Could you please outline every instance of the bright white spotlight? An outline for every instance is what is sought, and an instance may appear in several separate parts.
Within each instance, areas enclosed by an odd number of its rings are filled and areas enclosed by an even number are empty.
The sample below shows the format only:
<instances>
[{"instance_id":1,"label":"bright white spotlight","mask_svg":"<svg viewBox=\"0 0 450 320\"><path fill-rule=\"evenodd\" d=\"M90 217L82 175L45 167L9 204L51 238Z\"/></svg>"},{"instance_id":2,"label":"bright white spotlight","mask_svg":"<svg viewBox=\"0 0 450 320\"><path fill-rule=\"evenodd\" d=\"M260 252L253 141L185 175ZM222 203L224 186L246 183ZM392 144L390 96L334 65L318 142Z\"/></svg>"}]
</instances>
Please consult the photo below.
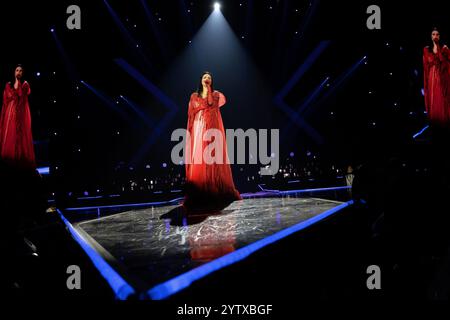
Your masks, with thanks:
<instances>
[{"instance_id":1,"label":"bright white spotlight","mask_svg":"<svg viewBox=\"0 0 450 320\"><path fill-rule=\"evenodd\" d=\"M214 10L220 10L221 5L219 4L221 3L217 2L215 3L214 4Z\"/></svg>"}]
</instances>

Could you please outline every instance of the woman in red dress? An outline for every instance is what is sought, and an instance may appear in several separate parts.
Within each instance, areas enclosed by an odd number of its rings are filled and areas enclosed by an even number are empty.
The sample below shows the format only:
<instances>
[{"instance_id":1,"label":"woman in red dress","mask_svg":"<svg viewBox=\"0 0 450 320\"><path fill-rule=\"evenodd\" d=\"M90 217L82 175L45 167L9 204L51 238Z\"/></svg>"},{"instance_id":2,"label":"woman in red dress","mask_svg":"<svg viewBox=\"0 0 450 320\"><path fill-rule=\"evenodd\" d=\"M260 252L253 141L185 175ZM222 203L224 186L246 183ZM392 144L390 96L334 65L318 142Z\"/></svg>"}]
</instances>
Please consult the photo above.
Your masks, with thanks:
<instances>
[{"instance_id":1,"label":"woman in red dress","mask_svg":"<svg viewBox=\"0 0 450 320\"><path fill-rule=\"evenodd\" d=\"M188 208L209 209L221 209L233 201L242 199L234 184L228 157L224 129L220 109L226 102L225 96L220 92L213 89L212 75L208 72L203 72L197 92L192 93L189 103L188 114L186 149L186 196L183 205Z\"/></svg>"},{"instance_id":2,"label":"woman in red dress","mask_svg":"<svg viewBox=\"0 0 450 320\"><path fill-rule=\"evenodd\" d=\"M6 84L3 95L3 102L0 117L0 158L4 161L12 165L26 169L36 169L32 135L31 124L31 117L28 100L30 92L30 86L26 81L22 81L23 77L23 68L19 64L15 69L15 73L14 80Z\"/></svg>"},{"instance_id":3,"label":"woman in red dress","mask_svg":"<svg viewBox=\"0 0 450 320\"><path fill-rule=\"evenodd\" d=\"M435 28L432 32L431 36L433 45L423 48L424 85L424 93L426 110L430 121L432 124L440 126L446 126L450 124L450 55L449 48L445 45L441 47L440 40L440 32Z\"/></svg>"}]
</instances>

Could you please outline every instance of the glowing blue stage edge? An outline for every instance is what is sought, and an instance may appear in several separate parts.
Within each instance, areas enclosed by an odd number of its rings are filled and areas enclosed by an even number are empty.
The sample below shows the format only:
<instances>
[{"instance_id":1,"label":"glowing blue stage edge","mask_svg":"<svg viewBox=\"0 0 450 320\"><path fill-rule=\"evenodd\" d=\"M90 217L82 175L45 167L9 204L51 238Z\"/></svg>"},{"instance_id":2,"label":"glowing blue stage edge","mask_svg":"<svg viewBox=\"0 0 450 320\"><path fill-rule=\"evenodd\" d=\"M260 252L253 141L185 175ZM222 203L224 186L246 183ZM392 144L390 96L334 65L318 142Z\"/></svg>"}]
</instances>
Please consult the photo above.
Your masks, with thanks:
<instances>
[{"instance_id":1,"label":"glowing blue stage edge","mask_svg":"<svg viewBox=\"0 0 450 320\"><path fill-rule=\"evenodd\" d=\"M127 299L130 295L135 294L135 290L107 263L88 243L74 228L70 222L66 219L60 210L58 210L58 213L65 224L68 230L71 234L74 240L78 243L88 256L91 260L100 273L105 279L108 283L115 294L117 299L122 300Z\"/></svg>"},{"instance_id":2,"label":"glowing blue stage edge","mask_svg":"<svg viewBox=\"0 0 450 320\"><path fill-rule=\"evenodd\" d=\"M292 226L237 250L194 269L156 286L148 290L147 293L148 297L154 300L159 300L164 299L188 287L195 281L200 279L214 272L244 259L253 253L298 231L302 230L315 223L320 221L333 214L353 204L353 201L349 201L322 213L312 218Z\"/></svg>"},{"instance_id":3,"label":"glowing blue stage edge","mask_svg":"<svg viewBox=\"0 0 450 320\"><path fill-rule=\"evenodd\" d=\"M426 130L429 128L429 125L426 126L420 130L420 131L413 135L413 139L415 139L419 136Z\"/></svg>"},{"instance_id":4,"label":"glowing blue stage edge","mask_svg":"<svg viewBox=\"0 0 450 320\"><path fill-rule=\"evenodd\" d=\"M40 173L38 174L44 175L48 175L50 172L50 168L48 167L39 167L41 168L37 168L37 171Z\"/></svg>"},{"instance_id":5,"label":"glowing blue stage edge","mask_svg":"<svg viewBox=\"0 0 450 320\"><path fill-rule=\"evenodd\" d=\"M139 294L140 299L149 299L158 300L165 299L188 287L194 282L205 277L214 272L243 260L253 253L294 233L304 229L328 217L353 204L351 200L315 216L248 245L237 250L166 281L155 286L142 293L137 293L134 288L123 279L72 225L64 216L60 210L57 211L74 239L87 254L95 266L106 280L116 295L117 299L127 299L130 295ZM177 198L167 201L154 202L135 204L128 204L111 206L76 208L69 208L64 210L70 211L74 211L98 208L106 208L131 207L155 205L172 205L177 203L183 198ZM344 190L350 188L346 186L338 187L282 191L274 190L269 194L276 195L286 195L307 193L312 192L336 190ZM254 194L244 194L243 198L250 198Z\"/></svg>"}]
</instances>

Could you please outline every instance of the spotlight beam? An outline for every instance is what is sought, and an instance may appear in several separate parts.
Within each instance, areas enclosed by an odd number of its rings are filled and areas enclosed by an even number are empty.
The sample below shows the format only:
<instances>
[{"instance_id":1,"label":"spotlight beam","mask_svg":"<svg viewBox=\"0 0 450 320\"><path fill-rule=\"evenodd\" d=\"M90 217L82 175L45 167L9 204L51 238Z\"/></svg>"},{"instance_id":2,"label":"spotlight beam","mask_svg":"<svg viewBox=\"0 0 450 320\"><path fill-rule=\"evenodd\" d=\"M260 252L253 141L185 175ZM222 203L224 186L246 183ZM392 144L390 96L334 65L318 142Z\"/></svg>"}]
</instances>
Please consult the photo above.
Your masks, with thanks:
<instances>
[{"instance_id":1,"label":"spotlight beam","mask_svg":"<svg viewBox=\"0 0 450 320\"><path fill-rule=\"evenodd\" d=\"M300 67L296 71L286 84L280 91L277 95L275 99L283 99L301 78L305 74L318 58L321 54L329 45L331 41L321 41L317 47L310 54Z\"/></svg>"},{"instance_id":2,"label":"spotlight beam","mask_svg":"<svg viewBox=\"0 0 450 320\"><path fill-rule=\"evenodd\" d=\"M305 111L317 97L320 93L330 78L326 76L325 80L320 83L315 89L304 101L299 107L297 111L299 114Z\"/></svg>"},{"instance_id":3,"label":"spotlight beam","mask_svg":"<svg viewBox=\"0 0 450 320\"><path fill-rule=\"evenodd\" d=\"M77 71L62 44L57 35L56 31L52 29L52 36L55 42L57 48L62 59L63 60L66 71L71 79L71 80L76 81L78 81L79 77L79 75Z\"/></svg>"},{"instance_id":4,"label":"spotlight beam","mask_svg":"<svg viewBox=\"0 0 450 320\"><path fill-rule=\"evenodd\" d=\"M415 139L419 136L425 131L429 128L429 125L426 125L425 127L420 130L420 131L413 135L413 139Z\"/></svg>"},{"instance_id":5,"label":"spotlight beam","mask_svg":"<svg viewBox=\"0 0 450 320\"><path fill-rule=\"evenodd\" d=\"M188 9L185 3L185 0L178 0L179 6L180 15L184 17L183 22L184 28L183 28L185 33L186 33L188 39L190 39L192 37L193 33L193 26L191 17L189 13L188 14Z\"/></svg>"},{"instance_id":6,"label":"spotlight beam","mask_svg":"<svg viewBox=\"0 0 450 320\"><path fill-rule=\"evenodd\" d=\"M246 33L245 32L247 44L248 43L253 40L253 15L254 9L253 4L253 0L248 0L246 6L247 4L246 18L246 22L245 27Z\"/></svg>"},{"instance_id":7,"label":"spotlight beam","mask_svg":"<svg viewBox=\"0 0 450 320\"><path fill-rule=\"evenodd\" d=\"M279 100L280 101L275 101L278 107L286 113L291 121L293 121L297 126L302 128L315 142L319 144L323 144L323 139L320 134L301 117L294 111L293 112L292 108L285 104L283 101Z\"/></svg>"},{"instance_id":8,"label":"spotlight beam","mask_svg":"<svg viewBox=\"0 0 450 320\"><path fill-rule=\"evenodd\" d=\"M320 105L321 104L336 92L336 90L342 86L349 78L367 58L368 57L364 56L341 75L334 84L328 91L319 101L317 101L316 105Z\"/></svg>"},{"instance_id":9,"label":"spotlight beam","mask_svg":"<svg viewBox=\"0 0 450 320\"><path fill-rule=\"evenodd\" d=\"M304 62L296 71L283 88L279 92L274 99L275 104L288 115L289 119L294 122L297 126L302 127L307 134L315 140L319 144L323 143L323 139L320 135L314 128L307 124L305 120L296 112L283 101L284 97L290 92L295 85L314 63L325 49L327 48L331 41L321 41L317 47L310 54Z\"/></svg>"},{"instance_id":10,"label":"spotlight beam","mask_svg":"<svg viewBox=\"0 0 450 320\"><path fill-rule=\"evenodd\" d=\"M138 43L133 37L127 29L117 14L114 10L109 4L106 0L104 0L105 5L113 20L119 29L123 37L127 42L129 46L133 53L138 53L138 58L142 60L150 69L153 69L153 66L147 58L143 53L138 47Z\"/></svg>"},{"instance_id":11,"label":"spotlight beam","mask_svg":"<svg viewBox=\"0 0 450 320\"><path fill-rule=\"evenodd\" d=\"M142 119L146 124L150 128L154 126L155 122L155 121L143 112L141 107L140 107L135 103L128 98L122 95L119 97Z\"/></svg>"},{"instance_id":12,"label":"spotlight beam","mask_svg":"<svg viewBox=\"0 0 450 320\"><path fill-rule=\"evenodd\" d=\"M304 36L306 32L310 22L316 11L319 4L319 0L312 0L307 10L305 17L301 20L299 25L297 29L299 33L299 37L294 37L289 49L286 53L286 57L282 60L284 61L283 74L288 67L288 63L291 61L293 56L297 55L297 52L301 44L305 37Z\"/></svg>"},{"instance_id":13,"label":"spotlight beam","mask_svg":"<svg viewBox=\"0 0 450 320\"><path fill-rule=\"evenodd\" d=\"M162 119L158 121L158 125L154 128L147 138L145 144L141 146L141 147L133 158L131 162L132 165L137 165L142 159L145 154L149 149L157 140L164 130L168 127L175 115L179 112L180 108L165 94L156 86L136 69L123 59L115 59L115 62L126 72L132 77L142 86L155 97L168 109L168 113L166 113Z\"/></svg>"},{"instance_id":14,"label":"spotlight beam","mask_svg":"<svg viewBox=\"0 0 450 320\"><path fill-rule=\"evenodd\" d=\"M166 95L155 85L144 76L135 68L128 63L128 62L123 59L119 58L114 60L119 66L131 76L139 83L162 103L168 109L174 111L178 111L179 107Z\"/></svg>"},{"instance_id":15,"label":"spotlight beam","mask_svg":"<svg viewBox=\"0 0 450 320\"><path fill-rule=\"evenodd\" d=\"M307 111L307 109L317 97L320 93L326 84L329 80L329 77L326 77L324 81L323 81L316 87L314 91L309 94L298 108L296 114L296 118L301 116L302 113ZM283 138L289 134L293 124L293 122L291 121L284 130L282 137Z\"/></svg>"},{"instance_id":16,"label":"spotlight beam","mask_svg":"<svg viewBox=\"0 0 450 320\"><path fill-rule=\"evenodd\" d=\"M90 85L84 81L81 81L81 83L99 98L102 102L109 107L114 111L117 113L129 123L132 124L133 122L130 118L124 111L117 107L116 103L104 93Z\"/></svg>"},{"instance_id":17,"label":"spotlight beam","mask_svg":"<svg viewBox=\"0 0 450 320\"><path fill-rule=\"evenodd\" d=\"M165 129L168 127L174 117L178 112L171 110L164 116L162 120L159 121L157 126L153 130L147 138L145 144L141 146L141 147L131 161L131 164L135 166L142 160L144 155L157 140Z\"/></svg>"},{"instance_id":18,"label":"spotlight beam","mask_svg":"<svg viewBox=\"0 0 450 320\"><path fill-rule=\"evenodd\" d=\"M163 59L167 61L168 55L169 57L167 47L159 31L149 7L148 6L145 0L141 0L141 4L143 8L147 18L148 23L155 38L162 53L162 55Z\"/></svg>"}]
</instances>

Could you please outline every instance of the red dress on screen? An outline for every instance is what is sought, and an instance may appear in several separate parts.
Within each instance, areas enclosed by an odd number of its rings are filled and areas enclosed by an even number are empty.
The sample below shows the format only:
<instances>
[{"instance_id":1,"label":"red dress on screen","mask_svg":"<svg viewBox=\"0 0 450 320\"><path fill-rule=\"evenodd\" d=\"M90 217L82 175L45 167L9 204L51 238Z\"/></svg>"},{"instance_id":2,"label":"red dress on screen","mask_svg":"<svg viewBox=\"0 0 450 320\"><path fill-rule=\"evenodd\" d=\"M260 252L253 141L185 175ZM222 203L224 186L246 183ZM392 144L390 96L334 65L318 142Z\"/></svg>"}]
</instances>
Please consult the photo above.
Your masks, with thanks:
<instances>
[{"instance_id":1,"label":"red dress on screen","mask_svg":"<svg viewBox=\"0 0 450 320\"><path fill-rule=\"evenodd\" d=\"M426 110L430 121L432 124L441 125L446 125L450 124L450 54L448 46L444 46L438 49L437 53L434 53L429 47L425 47L423 51L424 83L424 93Z\"/></svg>"},{"instance_id":2,"label":"red dress on screen","mask_svg":"<svg viewBox=\"0 0 450 320\"><path fill-rule=\"evenodd\" d=\"M16 90L10 83L6 84L3 95L3 102L0 117L0 156L2 160L15 166L30 169L36 168L31 126L31 116L29 106L28 97L30 93L30 86L26 81L20 84Z\"/></svg>"},{"instance_id":3,"label":"red dress on screen","mask_svg":"<svg viewBox=\"0 0 450 320\"><path fill-rule=\"evenodd\" d=\"M219 91L208 92L208 97L203 98L196 93L192 94L189 101L188 114L186 149L186 194L184 205L188 207L206 206L218 204L231 203L232 201L242 199L234 184L228 157L224 126L223 125L220 109L226 102L225 96ZM218 148L211 148L211 143L216 142L215 138L208 138L204 133L211 130L221 136L222 143L215 144ZM204 158L205 153L210 154L217 160L212 163ZM207 153L213 149L211 153Z\"/></svg>"}]
</instances>

